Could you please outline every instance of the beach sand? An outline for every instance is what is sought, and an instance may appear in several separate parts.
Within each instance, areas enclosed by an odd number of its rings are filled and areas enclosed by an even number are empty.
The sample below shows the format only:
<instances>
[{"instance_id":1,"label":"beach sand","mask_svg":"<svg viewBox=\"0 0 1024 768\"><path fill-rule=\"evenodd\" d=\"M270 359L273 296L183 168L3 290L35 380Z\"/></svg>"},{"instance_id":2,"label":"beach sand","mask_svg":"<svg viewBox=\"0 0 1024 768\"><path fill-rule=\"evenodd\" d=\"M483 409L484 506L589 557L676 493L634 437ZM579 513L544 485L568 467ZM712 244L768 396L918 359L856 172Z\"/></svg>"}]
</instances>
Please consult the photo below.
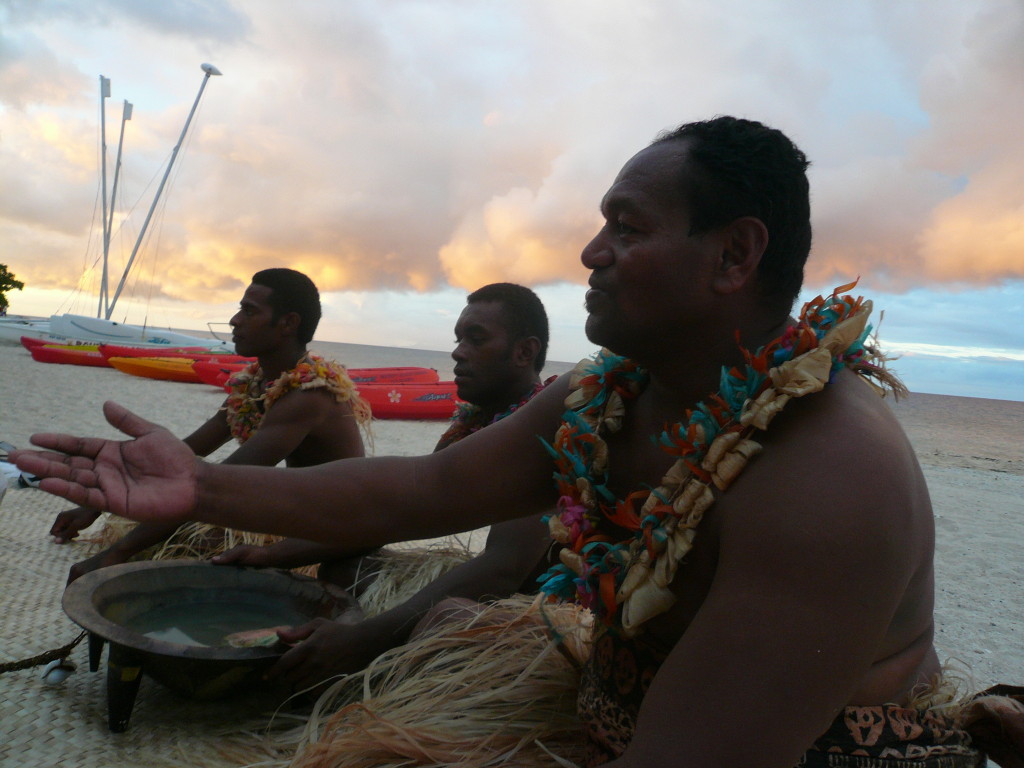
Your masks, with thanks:
<instances>
[{"instance_id":1,"label":"beach sand","mask_svg":"<svg viewBox=\"0 0 1024 768\"><path fill-rule=\"evenodd\" d=\"M936 524L936 643L942 660L950 660L972 677L972 690L998 682L1024 683L1024 460L1015 428L1024 422L1024 403L915 394L895 407L925 471L934 505ZM105 732L103 674L88 674L84 645L72 654L80 669L62 688L43 688L37 669L0 676L0 765L145 765L139 754L207 726L229 723L236 710L183 703L146 681L129 733L114 738ZM223 400L223 393L211 387L140 379L112 370L35 363L22 347L0 347L0 439L21 447L28 446L31 432L62 431L86 435L117 436L102 418L101 402L112 398L183 437L213 413ZM59 646L74 637L75 627L60 613L59 597L69 565L82 557L84 544L60 547L47 542L46 529L63 503L39 491L10 489L0 505L0 574L4 577L0 662L20 659ZM333 344L313 345L352 366L393 365L431 365L450 378L450 361L445 353ZM431 451L444 422L375 421L374 452L378 455L413 455ZM164 706L185 707L176 724L158 715ZM544 374L564 371L569 365L552 363ZM160 722L156 731L137 724ZM231 452L229 445L212 458Z\"/></svg>"}]
</instances>

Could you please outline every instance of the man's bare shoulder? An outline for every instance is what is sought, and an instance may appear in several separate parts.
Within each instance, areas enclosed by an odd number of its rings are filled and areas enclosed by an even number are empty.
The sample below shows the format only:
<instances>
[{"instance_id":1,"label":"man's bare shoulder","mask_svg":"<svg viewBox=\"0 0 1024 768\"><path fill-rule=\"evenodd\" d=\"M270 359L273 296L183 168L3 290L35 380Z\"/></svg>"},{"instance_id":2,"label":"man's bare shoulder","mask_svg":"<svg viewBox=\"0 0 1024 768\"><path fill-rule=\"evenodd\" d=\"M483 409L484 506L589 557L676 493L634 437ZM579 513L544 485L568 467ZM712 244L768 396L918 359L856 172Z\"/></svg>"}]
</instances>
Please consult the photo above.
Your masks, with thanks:
<instances>
[{"instance_id":1,"label":"man's bare shoulder","mask_svg":"<svg viewBox=\"0 0 1024 768\"><path fill-rule=\"evenodd\" d=\"M281 395L266 412L259 427L239 452L252 453L257 458L240 462L266 464L284 460L292 467L311 466L339 459L364 455L364 447L351 403L347 400L339 401L334 393L323 387L305 389L295 388Z\"/></svg>"},{"instance_id":2,"label":"man's bare shoulder","mask_svg":"<svg viewBox=\"0 0 1024 768\"><path fill-rule=\"evenodd\" d=\"M293 417L297 413L304 413L321 417L328 417L342 415L352 415L353 411L351 399L339 399L337 395L325 387L313 387L311 388L295 388L281 394L271 408L267 409L266 419L273 415Z\"/></svg>"},{"instance_id":3,"label":"man's bare shoulder","mask_svg":"<svg viewBox=\"0 0 1024 768\"><path fill-rule=\"evenodd\" d=\"M803 540L797 533L804 530L822 541L832 540L846 547L881 551L887 543L900 542L900 547L910 541L923 557L931 540L932 516L927 489L913 449L889 406L865 383L843 370L823 392L793 401L757 439L765 447L721 500L723 526L731 526L736 517L743 521L743 528L760 536L762 526L784 534L790 540Z\"/></svg>"}]
</instances>

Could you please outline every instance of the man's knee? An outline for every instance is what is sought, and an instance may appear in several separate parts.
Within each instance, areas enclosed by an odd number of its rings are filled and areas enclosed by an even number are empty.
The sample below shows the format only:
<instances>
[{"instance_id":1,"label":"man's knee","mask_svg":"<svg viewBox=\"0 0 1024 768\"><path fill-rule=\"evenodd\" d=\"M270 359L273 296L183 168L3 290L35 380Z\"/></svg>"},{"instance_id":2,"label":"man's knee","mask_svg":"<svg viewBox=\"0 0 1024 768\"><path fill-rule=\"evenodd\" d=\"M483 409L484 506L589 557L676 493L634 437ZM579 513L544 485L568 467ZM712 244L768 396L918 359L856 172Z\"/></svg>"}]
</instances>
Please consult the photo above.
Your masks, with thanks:
<instances>
[{"instance_id":1,"label":"man's knee","mask_svg":"<svg viewBox=\"0 0 1024 768\"><path fill-rule=\"evenodd\" d=\"M380 563L378 559L370 555L325 561L320 564L317 573L317 579L338 586L357 596L361 595L378 576L380 568Z\"/></svg>"},{"instance_id":2,"label":"man's knee","mask_svg":"<svg viewBox=\"0 0 1024 768\"><path fill-rule=\"evenodd\" d=\"M474 618L482 611L483 607L481 603L465 598L448 598L434 605L419 621L411 634L410 639L415 639L422 635L427 634L439 627L449 623L464 621Z\"/></svg>"}]
</instances>

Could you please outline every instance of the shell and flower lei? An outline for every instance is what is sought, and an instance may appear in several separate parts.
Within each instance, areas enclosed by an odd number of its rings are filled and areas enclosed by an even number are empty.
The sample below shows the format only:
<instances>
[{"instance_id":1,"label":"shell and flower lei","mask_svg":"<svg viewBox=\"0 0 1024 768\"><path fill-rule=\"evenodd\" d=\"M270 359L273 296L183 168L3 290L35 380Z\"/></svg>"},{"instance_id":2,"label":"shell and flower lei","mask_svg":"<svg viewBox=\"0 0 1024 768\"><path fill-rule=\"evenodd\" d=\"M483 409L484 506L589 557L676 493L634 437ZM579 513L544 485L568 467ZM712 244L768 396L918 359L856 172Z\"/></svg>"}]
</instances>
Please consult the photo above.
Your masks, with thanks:
<instances>
[{"instance_id":1,"label":"shell and flower lei","mask_svg":"<svg viewBox=\"0 0 1024 768\"><path fill-rule=\"evenodd\" d=\"M537 382L518 400L512 403L503 411L492 414L479 406L466 402L458 403L451 423L439 440L435 450L448 446L476 432L509 416L528 402L558 377L553 376L542 382Z\"/></svg>"},{"instance_id":2,"label":"shell and flower lei","mask_svg":"<svg viewBox=\"0 0 1024 768\"><path fill-rule=\"evenodd\" d=\"M655 490L638 490L619 500L607 487L608 449L602 435L620 430L627 400L637 397L647 384L648 374L634 362L604 350L579 364L572 373L563 422L551 444L544 443L555 461L559 499L556 512L546 518L552 538L563 545L559 560L541 579L541 591L554 599L573 600L590 609L607 626L618 626L625 635L634 635L647 620L670 609L675 600L670 586L680 563L692 547L701 518L714 501L711 485L724 492L761 448L751 435L766 428L789 400L822 390L835 372L846 366L863 377L881 394L906 392L899 380L884 367L886 359L869 340L871 301L840 294L855 287L856 282L839 287L827 299L819 296L805 305L796 324L753 354L744 349L744 366L721 370L720 389L652 439L676 460ZM613 541L605 521L629 534L624 540Z\"/></svg>"},{"instance_id":3,"label":"shell and flower lei","mask_svg":"<svg viewBox=\"0 0 1024 768\"><path fill-rule=\"evenodd\" d=\"M340 402L350 401L357 423L364 427L371 421L370 407L359 395L344 366L316 355L307 353L293 368L284 372L264 389L265 377L258 362L254 362L227 380L230 391L224 407L232 436L242 443L249 439L258 428L267 410L282 396L293 389L312 389L325 388Z\"/></svg>"}]
</instances>

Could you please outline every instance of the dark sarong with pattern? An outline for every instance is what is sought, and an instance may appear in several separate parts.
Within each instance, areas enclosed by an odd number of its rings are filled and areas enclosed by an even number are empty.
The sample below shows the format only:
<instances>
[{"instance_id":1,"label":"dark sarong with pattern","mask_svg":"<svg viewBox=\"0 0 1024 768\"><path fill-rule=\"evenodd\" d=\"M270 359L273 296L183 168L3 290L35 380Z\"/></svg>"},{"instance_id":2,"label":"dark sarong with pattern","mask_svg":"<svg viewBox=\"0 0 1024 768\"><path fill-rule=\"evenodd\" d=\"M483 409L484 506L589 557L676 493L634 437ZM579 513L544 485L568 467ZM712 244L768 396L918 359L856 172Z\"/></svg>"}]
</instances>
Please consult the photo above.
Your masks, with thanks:
<instances>
[{"instance_id":1,"label":"dark sarong with pattern","mask_svg":"<svg viewBox=\"0 0 1024 768\"><path fill-rule=\"evenodd\" d=\"M972 768L986 765L986 758L972 744L972 739L952 718L933 711L921 711L892 704L874 706L846 707L823 736L818 738L797 764L797 768L871 768L888 766L911 765L929 768Z\"/></svg>"},{"instance_id":2,"label":"dark sarong with pattern","mask_svg":"<svg viewBox=\"0 0 1024 768\"><path fill-rule=\"evenodd\" d=\"M887 766L921 766L925 768L973 768L986 765L985 756L972 746L971 737L949 718L932 711L920 711L892 705L847 707L798 762L795 768L883 768ZM578 701L579 714L587 738L586 767L592 768L614 759L625 750L633 736L640 704L667 653L640 636L629 640L609 630L598 639L582 676ZM756 734L747 734L747 738L756 738Z\"/></svg>"}]
</instances>

